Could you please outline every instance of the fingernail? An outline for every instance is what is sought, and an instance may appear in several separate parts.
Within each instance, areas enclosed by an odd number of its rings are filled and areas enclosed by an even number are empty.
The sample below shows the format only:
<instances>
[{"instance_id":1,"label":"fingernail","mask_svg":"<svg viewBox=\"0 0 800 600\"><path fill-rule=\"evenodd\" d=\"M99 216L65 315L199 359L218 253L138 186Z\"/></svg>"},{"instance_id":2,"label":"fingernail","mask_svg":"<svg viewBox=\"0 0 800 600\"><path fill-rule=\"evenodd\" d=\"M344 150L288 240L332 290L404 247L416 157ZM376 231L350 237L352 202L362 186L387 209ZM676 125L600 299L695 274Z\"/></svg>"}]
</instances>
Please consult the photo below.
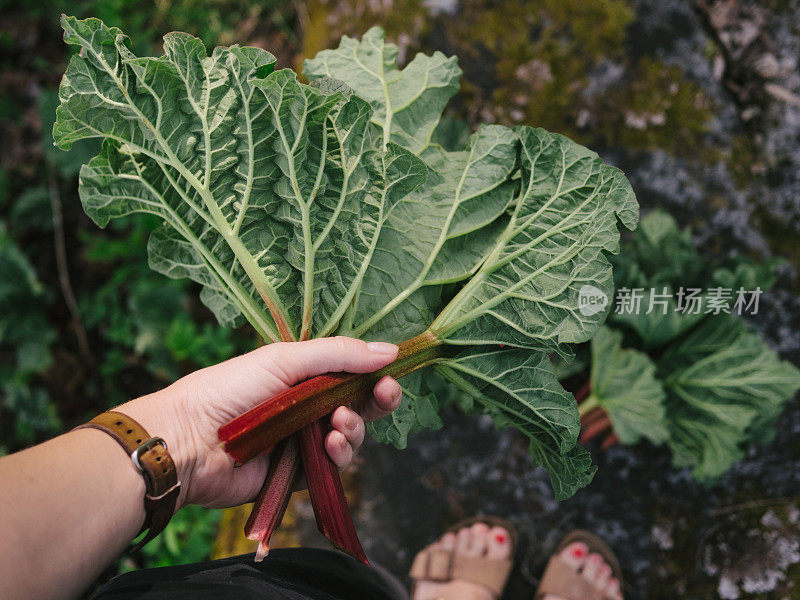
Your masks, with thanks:
<instances>
[{"instance_id":1,"label":"fingernail","mask_svg":"<svg viewBox=\"0 0 800 600\"><path fill-rule=\"evenodd\" d=\"M347 415L346 419L345 426L348 430L355 430L357 426L357 418L352 412Z\"/></svg>"},{"instance_id":2,"label":"fingernail","mask_svg":"<svg viewBox=\"0 0 800 600\"><path fill-rule=\"evenodd\" d=\"M506 542L506 537L503 533L499 533L495 535L495 539L497 543L502 544Z\"/></svg>"},{"instance_id":3,"label":"fingernail","mask_svg":"<svg viewBox=\"0 0 800 600\"><path fill-rule=\"evenodd\" d=\"M575 558L579 558L583 557L585 553L584 549L580 547L577 547L573 549L572 553Z\"/></svg>"},{"instance_id":4,"label":"fingernail","mask_svg":"<svg viewBox=\"0 0 800 600\"><path fill-rule=\"evenodd\" d=\"M401 400L402 394L402 390L401 388L398 384L392 394L392 404L395 405L399 404Z\"/></svg>"},{"instance_id":5,"label":"fingernail","mask_svg":"<svg viewBox=\"0 0 800 600\"><path fill-rule=\"evenodd\" d=\"M339 444L342 449L346 449L348 445L348 443L347 439L342 436L342 439L341 439Z\"/></svg>"},{"instance_id":6,"label":"fingernail","mask_svg":"<svg viewBox=\"0 0 800 600\"><path fill-rule=\"evenodd\" d=\"M383 342L367 342L367 347L371 353L387 356L395 356L398 352L398 347L394 344Z\"/></svg>"}]
</instances>

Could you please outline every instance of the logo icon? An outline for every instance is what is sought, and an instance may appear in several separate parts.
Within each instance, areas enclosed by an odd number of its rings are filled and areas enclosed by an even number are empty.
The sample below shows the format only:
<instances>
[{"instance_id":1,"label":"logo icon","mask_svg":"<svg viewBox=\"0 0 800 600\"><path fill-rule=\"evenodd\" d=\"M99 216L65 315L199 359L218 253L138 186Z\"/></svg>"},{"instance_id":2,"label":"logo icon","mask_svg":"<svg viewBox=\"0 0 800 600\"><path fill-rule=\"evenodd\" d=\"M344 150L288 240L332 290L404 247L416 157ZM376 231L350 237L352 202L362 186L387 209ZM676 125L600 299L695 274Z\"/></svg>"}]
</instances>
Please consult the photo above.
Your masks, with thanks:
<instances>
[{"instance_id":1,"label":"logo icon","mask_svg":"<svg viewBox=\"0 0 800 600\"><path fill-rule=\"evenodd\" d=\"M582 315L587 316L591 316L603 312L608 304L609 300L607 295L601 290L591 285L583 285L579 291L579 310Z\"/></svg>"}]
</instances>

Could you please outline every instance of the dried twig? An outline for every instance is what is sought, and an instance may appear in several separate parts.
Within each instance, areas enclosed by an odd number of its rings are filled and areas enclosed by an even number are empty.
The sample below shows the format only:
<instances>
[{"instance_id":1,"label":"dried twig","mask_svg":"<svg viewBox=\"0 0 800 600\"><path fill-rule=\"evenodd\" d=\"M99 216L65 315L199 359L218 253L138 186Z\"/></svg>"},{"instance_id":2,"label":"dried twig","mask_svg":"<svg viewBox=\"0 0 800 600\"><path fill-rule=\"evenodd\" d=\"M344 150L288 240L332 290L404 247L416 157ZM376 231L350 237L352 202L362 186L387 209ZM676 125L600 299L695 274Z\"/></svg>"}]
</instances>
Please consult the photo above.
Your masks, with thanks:
<instances>
[{"instance_id":1,"label":"dried twig","mask_svg":"<svg viewBox=\"0 0 800 600\"><path fill-rule=\"evenodd\" d=\"M61 198L56 175L53 166L48 164L47 169L50 199L54 232L54 240L56 260L59 281L65 303L72 318L72 323L77 339L80 353L87 361L92 362L92 355L77 303L71 283L66 253L64 229Z\"/></svg>"}]
</instances>

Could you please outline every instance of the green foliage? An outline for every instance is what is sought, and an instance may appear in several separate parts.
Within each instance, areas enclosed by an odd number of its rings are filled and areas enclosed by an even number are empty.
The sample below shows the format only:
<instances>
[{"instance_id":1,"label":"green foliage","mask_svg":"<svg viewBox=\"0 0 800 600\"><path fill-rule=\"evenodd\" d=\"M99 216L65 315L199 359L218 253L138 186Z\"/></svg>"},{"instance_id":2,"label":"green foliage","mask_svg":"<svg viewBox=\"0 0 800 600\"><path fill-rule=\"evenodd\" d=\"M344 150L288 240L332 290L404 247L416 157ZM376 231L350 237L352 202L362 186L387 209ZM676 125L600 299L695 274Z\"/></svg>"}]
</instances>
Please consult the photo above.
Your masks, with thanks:
<instances>
[{"instance_id":1,"label":"green foliage","mask_svg":"<svg viewBox=\"0 0 800 600\"><path fill-rule=\"evenodd\" d=\"M47 320L46 309L49 302L49 295L39 280L31 263L12 238L7 230L5 223L0 222L0 344L16 348L16 362L19 369L25 372L37 371L49 361L49 346L53 339L54 333Z\"/></svg>"},{"instance_id":2,"label":"green foliage","mask_svg":"<svg viewBox=\"0 0 800 600\"><path fill-rule=\"evenodd\" d=\"M670 436L665 426L664 391L662 384L655 376L656 366L645 353L630 349L621 349L622 334L607 327L602 327L591 341L591 394L579 407L582 414L597 406L603 408L613 423L614 431L623 444L634 444L645 438L655 444L663 443Z\"/></svg>"},{"instance_id":3,"label":"green foliage","mask_svg":"<svg viewBox=\"0 0 800 600\"><path fill-rule=\"evenodd\" d=\"M647 314L649 295L644 296L639 314L612 315L610 321L622 330L603 329L592 341L592 395L583 411L597 404L605 408L622 443L634 443L643 436L655 443L666 442L672 453L675 466L690 466L696 479L708 482L725 472L754 443L769 440L784 404L800 389L800 370L777 356L751 327L732 314L712 314L703 308L696 314L677 313L675 301L669 304L666 316L660 307ZM768 290L774 282L774 270L779 261L771 260L760 264L745 257L732 257L717 264L700 254L692 243L689 230L680 230L673 218L659 210L643 217L640 228L613 263L619 287L655 287L672 293L682 287L720 287ZM627 349L622 349L623 331Z\"/></svg>"},{"instance_id":4,"label":"green foliage","mask_svg":"<svg viewBox=\"0 0 800 600\"><path fill-rule=\"evenodd\" d=\"M141 549L144 556L144 567L152 568L194 563L209 560L217 530L218 525L222 515L221 511L191 505L185 507L175 514L166 529L156 538Z\"/></svg>"},{"instance_id":5,"label":"green foliage","mask_svg":"<svg viewBox=\"0 0 800 600\"><path fill-rule=\"evenodd\" d=\"M800 388L800 371L786 361L781 361L775 352L768 348L755 331L729 314L707 319L687 336L669 346L660 361L658 368L668 394L667 413L667 426L671 433L669 444L676 466L693 466L693 475L700 480L710 480L724 473L744 452L751 444L769 437L765 426L774 424L784 405Z\"/></svg>"},{"instance_id":6,"label":"green foliage","mask_svg":"<svg viewBox=\"0 0 800 600\"><path fill-rule=\"evenodd\" d=\"M611 282L602 278L609 273L591 258L616 249L617 233L610 211L616 211L627 227L635 226L636 210L631 190L619 172L600 163L593 154L562 137L529 128L515 130L522 144L519 160L520 189L516 190L509 172L497 171L511 150L507 128L482 126L467 142L468 154L442 151L428 140L442 108L460 72L439 53L431 57L417 56L402 73L395 68L396 48L386 42L378 28L369 31L360 43L345 37L337 50L325 51L305 63L304 72L310 78L333 75L367 97L377 112L373 120L384 132L384 138L406 143L445 178L434 190L435 205L429 207L430 223L442 224L433 229L430 243L419 229L408 231L408 222L421 223L417 199L407 212L402 202L387 220L386 229L393 234L384 254L395 256L394 279L378 281L389 302L369 304L367 324L354 330L359 334L376 324L384 336L422 331L431 317L404 314L392 324L379 321L404 300L425 291L425 284L456 282L477 272L437 317L430 329L446 342L474 347L451 359L444 359L436 369L468 395L471 408L491 415L499 425L514 425L531 439L531 459L549 470L557 498L567 498L590 481L595 470L582 449L573 446L577 431L572 400L557 383L551 362L543 354L480 348L488 343L565 353L562 343L587 339L605 315L589 318L564 308L575 304L579 279L611 290ZM398 425L392 416L369 426L373 435L402 447L413 425L404 420ZM429 104L436 116L419 115L418 103L425 104L424 90L420 92L421 71L431 86ZM576 210L567 191L564 204L558 204L562 187L588 200ZM581 238L574 227L595 219L599 228ZM513 204L508 222L502 210ZM409 127L405 111L416 117ZM354 54L360 59L354 64L349 57Z\"/></svg>"},{"instance_id":7,"label":"green foliage","mask_svg":"<svg viewBox=\"0 0 800 600\"><path fill-rule=\"evenodd\" d=\"M431 389L432 381L436 376L418 371L407 376L402 380L403 396L400 407L386 417L368 424L369 431L373 438L380 442L389 443L400 449L407 448L408 435L427 429L434 430L441 428L443 423L439 416L439 409L443 396L453 387L439 384L440 389L435 392Z\"/></svg>"},{"instance_id":8,"label":"green foliage","mask_svg":"<svg viewBox=\"0 0 800 600\"><path fill-rule=\"evenodd\" d=\"M60 426L60 422L45 390L40 387L35 378L52 363L51 346L55 337L55 332L47 317L47 311L51 298L39 280L30 261L11 237L4 222L0 221L0 387L2 391L0 429L4 443L13 450L56 432Z\"/></svg>"},{"instance_id":9,"label":"green foliage","mask_svg":"<svg viewBox=\"0 0 800 600\"><path fill-rule=\"evenodd\" d=\"M81 169L80 192L85 211L99 226L132 213L151 214L163 222L148 239L149 264L172 278L189 278L204 286L200 297L224 325L246 320L266 341L302 339L339 333L398 342L427 330L450 348L436 364L442 376L471 393L478 405L501 425L513 425L530 437L533 462L548 468L558 498L566 498L589 481L593 472L587 453L575 446L578 426L575 405L558 383L547 353L569 354L568 344L589 339L606 315L585 316L577 310L579 288L587 281L610 294L613 288L606 254L618 251L617 219L632 229L638 220L638 206L624 175L569 139L540 129L482 126L459 151L447 151L430 141L461 74L453 57L419 55L402 71L396 67L397 47L385 43L382 29L371 29L361 42L344 37L339 50L325 51L304 66L312 85L301 84L291 70L274 71L275 57L258 48L218 47L209 58L201 41L182 32L166 35L162 58L136 58L121 31L94 19L63 18L66 42L79 48L62 81L54 135L61 149L88 138L103 138L101 152ZM440 424L428 392L412 387L401 418L374 426L378 436L402 446L409 431ZM172 329L172 340L187 332ZM541 398L533 390L548 390Z\"/></svg>"},{"instance_id":10,"label":"green foliage","mask_svg":"<svg viewBox=\"0 0 800 600\"><path fill-rule=\"evenodd\" d=\"M188 281L154 278L146 263L145 245L147 238L158 226L158 221L145 215L128 218L126 223L117 228L117 235L110 237L92 232L83 236L88 264L108 271L109 275L100 285L79 295L79 305L87 327L98 330L107 344L100 370L109 382L130 365L130 356L138 357L149 372L166 381L173 381L191 368L204 367L224 360L250 347L231 330L214 327L208 322L200 322L191 312L193 289ZM111 384L108 391L110 404L123 401L123 392Z\"/></svg>"},{"instance_id":11,"label":"green foliage","mask_svg":"<svg viewBox=\"0 0 800 600\"><path fill-rule=\"evenodd\" d=\"M56 19L60 13L70 12L82 17L94 15L108 22L125 24L127 31L135 36L138 51L151 52L160 45L160 37L163 33L176 30L188 31L200 38L209 46L232 43L236 37L249 34L257 19L268 19L282 26L287 35L294 35L284 24L285 18L281 3L277 0L174 0L166 1L152 0L148 1L126 0L83 0L76 2L65 0L40 0L32 3L13 7L17 13L22 13L32 20L37 18Z\"/></svg>"},{"instance_id":12,"label":"green foliage","mask_svg":"<svg viewBox=\"0 0 800 600\"><path fill-rule=\"evenodd\" d=\"M154 2L148 10L143 10L142 2L135 0L104 0L91 3L84 12L85 15L94 15L107 22L124 23L130 32L137 35L137 42L143 50L158 45L160 32L175 31L187 31L197 36L207 45L226 44L232 42L238 29L247 18L253 19L265 13L273 13L280 4L277 0L172 0L168 2Z\"/></svg>"}]
</instances>

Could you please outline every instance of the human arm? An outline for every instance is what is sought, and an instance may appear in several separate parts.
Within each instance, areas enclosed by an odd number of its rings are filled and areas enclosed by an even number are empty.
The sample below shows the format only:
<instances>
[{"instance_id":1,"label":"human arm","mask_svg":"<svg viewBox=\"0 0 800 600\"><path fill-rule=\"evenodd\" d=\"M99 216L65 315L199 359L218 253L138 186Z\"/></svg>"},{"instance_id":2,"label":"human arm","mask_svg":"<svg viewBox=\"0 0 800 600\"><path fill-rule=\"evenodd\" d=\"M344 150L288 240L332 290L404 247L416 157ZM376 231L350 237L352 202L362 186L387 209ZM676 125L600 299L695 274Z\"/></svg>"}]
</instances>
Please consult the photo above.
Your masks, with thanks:
<instances>
[{"instance_id":1,"label":"human arm","mask_svg":"<svg viewBox=\"0 0 800 600\"><path fill-rule=\"evenodd\" d=\"M5 599L32 598L44 600L76 597L131 541L144 523L144 480L117 442L101 431L81 428L27 450L0 459L0 597ZM216 508L237 505L253 499L263 482L269 464L267 455L237 468L216 439L218 427L258 403L307 378L330 371L371 372L393 361L398 349L392 344L370 344L347 338L328 338L306 342L273 344L184 377L163 390L123 404L115 409L135 419L152 435L165 439L182 483L177 509L189 503ZM364 437L364 419L371 420L393 411L400 403L400 388L393 379L383 378L376 385L372 399L354 408L363 418L347 408L338 408L332 417L333 430L326 437L326 450L337 465L344 468Z\"/></svg>"}]
</instances>

